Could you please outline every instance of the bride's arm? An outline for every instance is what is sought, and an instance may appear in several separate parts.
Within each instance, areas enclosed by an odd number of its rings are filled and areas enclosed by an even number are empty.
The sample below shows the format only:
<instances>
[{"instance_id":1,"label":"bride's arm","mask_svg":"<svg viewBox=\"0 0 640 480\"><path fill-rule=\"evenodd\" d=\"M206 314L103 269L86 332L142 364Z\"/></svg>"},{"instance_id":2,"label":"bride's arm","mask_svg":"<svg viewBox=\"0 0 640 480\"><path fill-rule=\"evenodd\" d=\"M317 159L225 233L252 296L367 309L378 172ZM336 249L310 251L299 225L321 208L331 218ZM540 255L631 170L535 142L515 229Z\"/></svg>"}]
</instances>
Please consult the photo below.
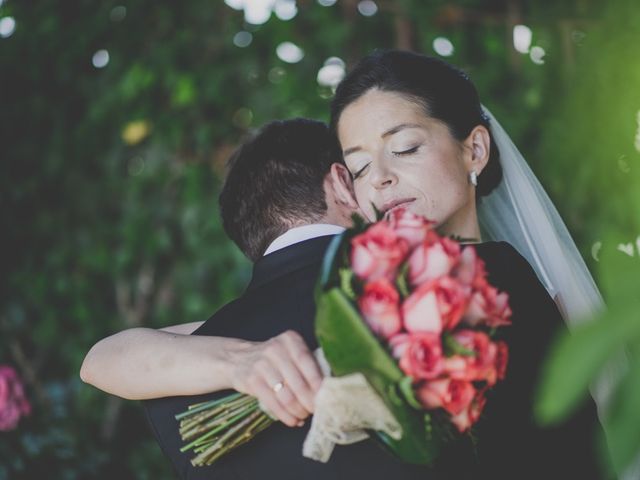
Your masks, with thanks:
<instances>
[{"instance_id":1,"label":"bride's arm","mask_svg":"<svg viewBox=\"0 0 640 480\"><path fill-rule=\"evenodd\" d=\"M231 389L257 397L278 419L289 426L297 425L313 411L314 399L322 379L320 368L304 340L297 332L289 330L263 342L255 342L235 338L189 335L202 323L190 323L157 330L146 328L132 328L105 338L94 345L85 357L80 373L82 380L106 392L128 399L136 400L185 395L195 395ZM277 392L273 390L273 384L280 380L286 387Z\"/></svg>"},{"instance_id":2,"label":"bride's arm","mask_svg":"<svg viewBox=\"0 0 640 480\"><path fill-rule=\"evenodd\" d=\"M80 372L82 380L108 393L127 399L137 400L179 395L193 395L234 388L228 375L234 356L240 351L246 348L251 342L231 338L196 336L189 335L203 323L194 322L164 328L159 330L148 328L134 328L122 331L101 340L92 347L85 357Z\"/></svg>"}]
</instances>

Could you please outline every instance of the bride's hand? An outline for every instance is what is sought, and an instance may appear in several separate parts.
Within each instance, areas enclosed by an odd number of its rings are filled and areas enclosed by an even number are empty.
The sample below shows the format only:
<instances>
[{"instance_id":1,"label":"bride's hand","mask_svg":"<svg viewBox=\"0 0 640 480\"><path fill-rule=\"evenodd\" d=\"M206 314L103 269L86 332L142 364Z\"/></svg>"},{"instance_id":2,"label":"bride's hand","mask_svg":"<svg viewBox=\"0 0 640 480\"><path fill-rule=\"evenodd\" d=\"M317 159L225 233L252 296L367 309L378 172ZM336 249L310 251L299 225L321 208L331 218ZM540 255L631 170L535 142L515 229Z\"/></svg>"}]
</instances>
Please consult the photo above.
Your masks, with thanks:
<instances>
[{"instance_id":1,"label":"bride's hand","mask_svg":"<svg viewBox=\"0 0 640 480\"><path fill-rule=\"evenodd\" d=\"M322 375L319 365L301 336L293 330L289 330L264 342L246 342L243 348L234 352L232 362L231 382L235 390L254 396L276 417L288 426L302 425L304 420L313 412L315 395L320 387ZM272 387L282 381L284 385L277 393Z\"/></svg>"}]
</instances>

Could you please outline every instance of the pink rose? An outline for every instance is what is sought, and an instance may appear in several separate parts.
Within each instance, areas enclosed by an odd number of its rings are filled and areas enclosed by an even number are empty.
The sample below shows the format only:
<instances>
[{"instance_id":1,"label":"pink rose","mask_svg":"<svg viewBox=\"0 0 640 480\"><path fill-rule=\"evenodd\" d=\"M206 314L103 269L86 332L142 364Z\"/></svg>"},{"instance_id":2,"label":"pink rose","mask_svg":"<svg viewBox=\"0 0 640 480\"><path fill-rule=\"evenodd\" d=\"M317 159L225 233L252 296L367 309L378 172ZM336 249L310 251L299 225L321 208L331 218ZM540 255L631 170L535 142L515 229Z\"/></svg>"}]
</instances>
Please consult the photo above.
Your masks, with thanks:
<instances>
[{"instance_id":1,"label":"pink rose","mask_svg":"<svg viewBox=\"0 0 640 480\"><path fill-rule=\"evenodd\" d=\"M398 208L390 211L387 217L387 221L398 237L403 238L406 240L410 248L414 248L425 240L429 231L434 223L427 220L423 216L416 215L403 208Z\"/></svg>"},{"instance_id":2,"label":"pink rose","mask_svg":"<svg viewBox=\"0 0 640 480\"><path fill-rule=\"evenodd\" d=\"M457 415L469 407L476 394L476 390L470 382L451 379L449 378L444 378L425 382L416 392L419 400L424 407L429 409L438 408L442 408L452 415Z\"/></svg>"},{"instance_id":3,"label":"pink rose","mask_svg":"<svg viewBox=\"0 0 640 480\"><path fill-rule=\"evenodd\" d=\"M502 341L497 341L496 344L497 349L496 358L496 365L497 379L502 380L506 377L507 365L508 364L509 352L508 347L506 343Z\"/></svg>"},{"instance_id":4,"label":"pink rose","mask_svg":"<svg viewBox=\"0 0 640 480\"><path fill-rule=\"evenodd\" d=\"M486 283L486 277L487 275L484 261L478 257L475 247L471 246L466 246L462 251L459 258L459 263L455 268L452 276L464 284L475 288L479 288Z\"/></svg>"},{"instance_id":5,"label":"pink rose","mask_svg":"<svg viewBox=\"0 0 640 480\"><path fill-rule=\"evenodd\" d=\"M415 380L436 378L442 372L443 362L442 348L439 335L421 332L410 334L400 334L390 339L390 345L393 351L393 355L400 359L399 366L404 373Z\"/></svg>"},{"instance_id":6,"label":"pink rose","mask_svg":"<svg viewBox=\"0 0 640 480\"><path fill-rule=\"evenodd\" d=\"M426 282L440 277L449 275L460 259L460 245L449 238L443 237L439 237L435 232L430 231L423 242L417 246L410 255L408 262L409 267L408 274L409 284L414 287L418 286Z\"/></svg>"},{"instance_id":7,"label":"pink rose","mask_svg":"<svg viewBox=\"0 0 640 480\"><path fill-rule=\"evenodd\" d=\"M403 319L405 329L410 332L429 332L440 334L442 330L451 330L458 324L467 306L468 300L468 289L449 277L442 277L423 284L404 301L402 308Z\"/></svg>"},{"instance_id":8,"label":"pink rose","mask_svg":"<svg viewBox=\"0 0 640 480\"><path fill-rule=\"evenodd\" d=\"M385 278L381 278L373 282L367 283L364 288L364 292L358 301L359 307L367 323L376 334L386 339L399 332L402 326L399 304L399 294L389 280Z\"/></svg>"},{"instance_id":9,"label":"pink rose","mask_svg":"<svg viewBox=\"0 0 640 480\"><path fill-rule=\"evenodd\" d=\"M399 359L403 356L405 351L409 344L410 334L406 333L398 333L392 337L388 340L388 344L391 350L391 354L395 359Z\"/></svg>"},{"instance_id":10,"label":"pink rose","mask_svg":"<svg viewBox=\"0 0 640 480\"><path fill-rule=\"evenodd\" d=\"M467 310L463 317L463 322L470 326L485 325L489 327L497 327L511 324L510 317L512 312L509 306L509 295L505 292L499 293L498 290L485 281L481 286L472 293Z\"/></svg>"},{"instance_id":11,"label":"pink rose","mask_svg":"<svg viewBox=\"0 0 640 480\"><path fill-rule=\"evenodd\" d=\"M507 351L505 342L494 343L486 333L472 330L460 330L452 335L455 341L463 347L476 353L472 356L456 354L444 360L444 369L449 376L454 379L469 381L486 381L488 386L493 386L499 379L503 378L507 360Z\"/></svg>"},{"instance_id":12,"label":"pink rose","mask_svg":"<svg viewBox=\"0 0 640 480\"><path fill-rule=\"evenodd\" d=\"M478 421L486 403L486 399L484 395L484 390L480 390L475 397L467 407L457 414L452 416L450 419L459 432L463 433L469 429L474 424Z\"/></svg>"},{"instance_id":13,"label":"pink rose","mask_svg":"<svg viewBox=\"0 0 640 480\"><path fill-rule=\"evenodd\" d=\"M366 281L373 281L383 277L393 281L396 275L398 266L402 263L408 251L408 245L406 240L398 236L389 225L384 222L379 222L374 224L365 231L352 239L351 265L355 274L360 278Z\"/></svg>"},{"instance_id":14,"label":"pink rose","mask_svg":"<svg viewBox=\"0 0 640 480\"><path fill-rule=\"evenodd\" d=\"M17 425L20 418L30 413L31 409L30 405L25 396L22 384L16 372L12 367L0 365L0 431L6 431L14 429Z\"/></svg>"}]
</instances>

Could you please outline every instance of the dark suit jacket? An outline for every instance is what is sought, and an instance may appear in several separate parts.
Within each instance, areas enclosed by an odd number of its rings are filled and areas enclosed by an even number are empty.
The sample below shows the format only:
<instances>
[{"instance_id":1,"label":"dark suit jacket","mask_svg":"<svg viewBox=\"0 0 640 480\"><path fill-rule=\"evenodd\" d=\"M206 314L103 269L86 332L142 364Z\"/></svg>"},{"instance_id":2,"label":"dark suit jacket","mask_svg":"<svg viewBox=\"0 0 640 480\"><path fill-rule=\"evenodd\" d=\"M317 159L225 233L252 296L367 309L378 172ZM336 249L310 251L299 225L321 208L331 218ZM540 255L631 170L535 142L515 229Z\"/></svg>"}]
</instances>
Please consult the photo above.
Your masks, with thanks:
<instances>
[{"instance_id":1,"label":"dark suit jacket","mask_svg":"<svg viewBox=\"0 0 640 480\"><path fill-rule=\"evenodd\" d=\"M402 464L372 439L345 446L337 445L329 462L325 464L302 457L302 445L311 422L309 417L304 427L292 428L277 422L250 441L209 467L192 467L189 461L193 454L178 452L182 445L174 415L186 409L188 405L232 393L228 390L208 395L157 399L143 402L156 437L165 455L170 458L175 470L181 478L196 479L242 479L275 478L279 480L348 479L365 478L369 480L397 478L423 480L470 478L463 471L470 466L460 461L446 467L431 468ZM256 262L250 284L242 296L221 309L193 334L235 337L255 341L264 341L289 329L298 330L312 351L318 346L313 329L315 309L313 291L324 252L333 236L325 236L302 242L272 253Z\"/></svg>"},{"instance_id":2,"label":"dark suit jacket","mask_svg":"<svg viewBox=\"0 0 640 480\"><path fill-rule=\"evenodd\" d=\"M526 262L508 244L488 242L477 246L478 253L485 259L491 280L500 288L512 292L512 308L518 325L506 339L514 351L508 374L514 380L495 392L486 409L487 417L480 426L480 457L476 456L468 436L449 446L434 467L407 465L398 461L373 438L355 444L336 446L329 462L324 464L303 457L301 453L304 439L311 423L309 418L303 428L291 428L277 422L252 440L209 467L192 467L189 460L193 454L178 452L182 445L174 415L186 409L188 405L229 394L229 390L201 396L163 398L144 402L148 417L160 446L181 478L196 479L255 479L259 478L298 479L380 479L425 480L487 478L562 478L561 473L580 472L580 477L572 475L568 478L598 478L592 446L586 435L594 429L594 411L592 403L570 427L548 435L540 433L530 420L531 380L536 374L544 348L553 330L562 322L554 305ZM314 308L313 292L324 252L332 236L325 236L299 243L265 256L255 264L251 282L244 294L218 311L193 334L235 337L255 341L264 341L289 329L298 330L312 351L318 346L313 330Z\"/></svg>"}]
</instances>

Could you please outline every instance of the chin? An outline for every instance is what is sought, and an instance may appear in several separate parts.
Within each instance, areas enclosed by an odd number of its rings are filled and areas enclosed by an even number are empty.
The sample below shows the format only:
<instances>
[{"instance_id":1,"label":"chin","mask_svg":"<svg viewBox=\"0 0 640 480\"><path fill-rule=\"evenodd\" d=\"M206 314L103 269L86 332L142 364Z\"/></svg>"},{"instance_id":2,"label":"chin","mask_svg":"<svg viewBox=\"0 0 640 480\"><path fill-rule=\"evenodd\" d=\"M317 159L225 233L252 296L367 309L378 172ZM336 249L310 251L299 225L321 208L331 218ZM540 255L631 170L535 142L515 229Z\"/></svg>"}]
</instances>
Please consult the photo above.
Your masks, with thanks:
<instances>
[{"instance_id":1,"label":"chin","mask_svg":"<svg viewBox=\"0 0 640 480\"><path fill-rule=\"evenodd\" d=\"M435 218L435 214L427 212L423 207L422 209L420 205L409 205L407 208L408 211L416 215L422 216L431 221L435 222L435 226L439 226L442 222L439 218Z\"/></svg>"}]
</instances>

